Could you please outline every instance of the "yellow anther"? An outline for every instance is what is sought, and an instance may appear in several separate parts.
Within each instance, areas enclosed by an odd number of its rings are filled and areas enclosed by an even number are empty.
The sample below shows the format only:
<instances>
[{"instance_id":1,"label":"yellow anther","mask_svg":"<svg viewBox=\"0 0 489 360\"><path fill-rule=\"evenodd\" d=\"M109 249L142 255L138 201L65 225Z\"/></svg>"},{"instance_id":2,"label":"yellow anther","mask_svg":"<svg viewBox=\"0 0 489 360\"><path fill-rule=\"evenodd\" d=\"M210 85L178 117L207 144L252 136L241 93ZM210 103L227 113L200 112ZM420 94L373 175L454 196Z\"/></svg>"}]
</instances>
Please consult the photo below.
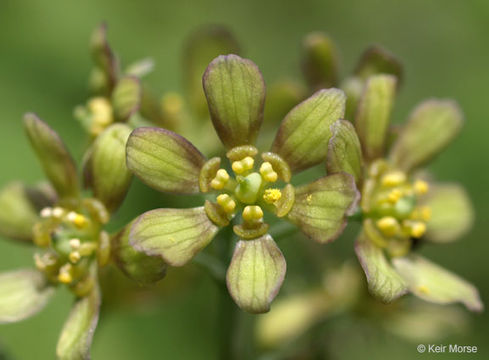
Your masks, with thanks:
<instances>
[{"instance_id":1,"label":"yellow anther","mask_svg":"<svg viewBox=\"0 0 489 360\"><path fill-rule=\"evenodd\" d=\"M274 170L270 162L265 162L261 165L260 170L260 175L261 173L263 179L268 182L273 182L277 181L278 177L278 175Z\"/></svg>"},{"instance_id":2,"label":"yellow anther","mask_svg":"<svg viewBox=\"0 0 489 360\"><path fill-rule=\"evenodd\" d=\"M227 214L232 214L236 208L236 204L234 200L227 194L222 194L217 197L217 202L221 207Z\"/></svg>"},{"instance_id":3,"label":"yellow anther","mask_svg":"<svg viewBox=\"0 0 489 360\"><path fill-rule=\"evenodd\" d=\"M69 258L70 262L75 263L77 263L81 258L81 256L79 252L77 251L72 251L71 253L70 251Z\"/></svg>"},{"instance_id":4,"label":"yellow anther","mask_svg":"<svg viewBox=\"0 0 489 360\"><path fill-rule=\"evenodd\" d=\"M385 236L390 237L394 236L395 235L399 232L400 228L400 226L398 222L395 218L390 216L385 216L387 217L382 217L381 219L377 220L376 224L379 229Z\"/></svg>"},{"instance_id":5,"label":"yellow anther","mask_svg":"<svg viewBox=\"0 0 489 360\"><path fill-rule=\"evenodd\" d=\"M59 219L65 214L65 210L63 208L59 207L55 207L52 211L52 216L55 218Z\"/></svg>"},{"instance_id":6,"label":"yellow anther","mask_svg":"<svg viewBox=\"0 0 489 360\"><path fill-rule=\"evenodd\" d=\"M213 189L218 190L219 190L223 189L226 184L229 180L229 175L226 170L222 169L219 169L216 174L210 185Z\"/></svg>"},{"instance_id":7,"label":"yellow anther","mask_svg":"<svg viewBox=\"0 0 489 360\"><path fill-rule=\"evenodd\" d=\"M411 236L415 238L419 238L423 236L425 234L426 230L426 224L423 222L415 222L411 225L410 234Z\"/></svg>"},{"instance_id":8,"label":"yellow anther","mask_svg":"<svg viewBox=\"0 0 489 360\"><path fill-rule=\"evenodd\" d=\"M88 219L84 216L75 212L71 211L72 212L69 212L67 216L67 220L76 226L76 227L81 228L85 227L88 223Z\"/></svg>"},{"instance_id":9,"label":"yellow anther","mask_svg":"<svg viewBox=\"0 0 489 360\"><path fill-rule=\"evenodd\" d=\"M233 171L237 174L241 174L247 171L252 169L254 165L254 159L250 156L248 156L243 159L239 161L235 161L232 163L232 167Z\"/></svg>"},{"instance_id":10,"label":"yellow anther","mask_svg":"<svg viewBox=\"0 0 489 360\"><path fill-rule=\"evenodd\" d=\"M48 207L41 209L40 216L43 218L47 218L52 216L53 214L53 209L49 207Z\"/></svg>"},{"instance_id":11,"label":"yellow anther","mask_svg":"<svg viewBox=\"0 0 489 360\"><path fill-rule=\"evenodd\" d=\"M81 244L81 243L80 239L76 238L72 238L74 239L69 240L70 247L75 250L79 248Z\"/></svg>"},{"instance_id":12,"label":"yellow anther","mask_svg":"<svg viewBox=\"0 0 489 360\"><path fill-rule=\"evenodd\" d=\"M109 100L103 97L97 97L91 99L88 103L88 107L93 117L92 117L94 125L105 126L110 125L113 121L113 112L111 104Z\"/></svg>"},{"instance_id":13,"label":"yellow anther","mask_svg":"<svg viewBox=\"0 0 489 360\"><path fill-rule=\"evenodd\" d=\"M388 197L388 201L394 204L401 198L403 194L401 190L399 189L394 189L389 193Z\"/></svg>"},{"instance_id":14,"label":"yellow anther","mask_svg":"<svg viewBox=\"0 0 489 360\"><path fill-rule=\"evenodd\" d=\"M430 207L428 206L424 206L420 209L421 219L425 221L429 221L430 220L432 215L432 211Z\"/></svg>"},{"instance_id":15,"label":"yellow anther","mask_svg":"<svg viewBox=\"0 0 489 360\"><path fill-rule=\"evenodd\" d=\"M400 185L401 184L406 181L406 174L403 172L399 171L395 171L387 174L382 177L382 185L387 187L396 186Z\"/></svg>"},{"instance_id":16,"label":"yellow anther","mask_svg":"<svg viewBox=\"0 0 489 360\"><path fill-rule=\"evenodd\" d=\"M430 293L430 292L429 288L425 285L419 285L417 288L418 291L424 294L426 294Z\"/></svg>"},{"instance_id":17,"label":"yellow anther","mask_svg":"<svg viewBox=\"0 0 489 360\"><path fill-rule=\"evenodd\" d=\"M70 284L73 280L72 271L73 269L71 264L65 264L60 268L58 276L58 280L62 283L66 284Z\"/></svg>"},{"instance_id":18,"label":"yellow anther","mask_svg":"<svg viewBox=\"0 0 489 360\"><path fill-rule=\"evenodd\" d=\"M248 206L246 206L243 211L242 216L245 221L251 222L255 221L260 220L263 218L263 212L260 206L252 205Z\"/></svg>"},{"instance_id":19,"label":"yellow anther","mask_svg":"<svg viewBox=\"0 0 489 360\"><path fill-rule=\"evenodd\" d=\"M281 198L282 195L280 190L275 188L273 189L266 189L263 196L264 201L270 204L271 204L277 201Z\"/></svg>"},{"instance_id":20,"label":"yellow anther","mask_svg":"<svg viewBox=\"0 0 489 360\"><path fill-rule=\"evenodd\" d=\"M426 181L420 180L416 180L414 184L414 189L417 195L423 195L427 193L429 189L429 185Z\"/></svg>"}]
</instances>

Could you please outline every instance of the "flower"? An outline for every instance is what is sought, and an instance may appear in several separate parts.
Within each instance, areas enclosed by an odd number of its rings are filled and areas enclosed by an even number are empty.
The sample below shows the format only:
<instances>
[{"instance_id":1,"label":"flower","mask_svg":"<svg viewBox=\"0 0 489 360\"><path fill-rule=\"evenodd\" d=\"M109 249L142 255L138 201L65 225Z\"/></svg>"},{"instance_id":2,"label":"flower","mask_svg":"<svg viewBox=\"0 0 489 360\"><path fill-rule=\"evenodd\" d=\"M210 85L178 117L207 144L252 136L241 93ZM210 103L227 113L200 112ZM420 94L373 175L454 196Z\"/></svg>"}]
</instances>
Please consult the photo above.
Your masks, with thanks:
<instances>
[{"instance_id":1,"label":"flower","mask_svg":"<svg viewBox=\"0 0 489 360\"><path fill-rule=\"evenodd\" d=\"M76 301L64 326L57 347L57 356L62 359L88 359L93 333L98 321L101 297L98 279L98 269L108 264L113 257L138 265L151 272L148 276L154 279L157 272L160 279L164 274L166 265L159 259L149 258L143 254L136 255L121 235L112 238L103 228L123 200L132 178L125 165L125 144L131 129L124 124L116 124L108 128L96 139L86 159L84 171L85 185L93 191L93 197L83 197L75 163L66 147L56 132L34 114L27 114L24 119L25 131L51 185L31 187L18 183L7 185L0 193L0 234L11 238L34 243L40 250L34 254L35 269L23 269L0 274L0 323L20 321L38 312L44 307L60 284L66 285L75 297ZM139 275L121 264L122 270L131 275Z\"/></svg>"},{"instance_id":2,"label":"flower","mask_svg":"<svg viewBox=\"0 0 489 360\"><path fill-rule=\"evenodd\" d=\"M261 162L254 144L262 122L265 95L265 86L260 72L253 62L235 55L218 56L211 62L203 77L203 84L213 124L218 135L227 150L226 156L230 162L230 169L222 166L220 157L207 159L187 140L171 131L155 128L140 128L133 131L127 145L127 167L148 185L160 191L187 194L206 194L208 198L203 206L189 209L159 209L150 211L140 216L133 225L130 235L130 243L138 250L154 256L160 256L171 266L182 266L209 244L221 227L229 226L235 220L233 231L239 238L226 276L228 289L235 302L244 310L255 313L267 312L284 279L286 264L283 255L268 232L269 226L264 217L265 211L296 224L307 236L321 243L331 241L341 233L345 225L345 217L356 205L357 191L351 175L344 173L323 177L309 184L295 188L290 182L293 174L323 162L326 156L331 124L344 115L345 99L343 92L337 89L321 90L291 110L283 120L270 151L261 153Z\"/></svg>"},{"instance_id":3,"label":"flower","mask_svg":"<svg viewBox=\"0 0 489 360\"><path fill-rule=\"evenodd\" d=\"M327 167L329 173L346 171L353 175L362 193L360 216L362 220L363 227L355 246L357 256L366 274L371 293L385 302L391 302L408 291L425 300L441 304L461 302L473 311L480 311L483 307L475 287L459 277L418 255L413 251L417 245L428 242L441 243L452 241L466 233L472 224L473 216L470 202L463 188L455 184L435 184L417 170L444 149L460 130L463 122L463 114L455 101L434 99L423 102L414 109L404 127L396 134L389 133L389 122L396 89L396 79L393 75L379 74L369 77L359 102L354 124L341 120L332 125L332 136L329 143Z\"/></svg>"}]
</instances>

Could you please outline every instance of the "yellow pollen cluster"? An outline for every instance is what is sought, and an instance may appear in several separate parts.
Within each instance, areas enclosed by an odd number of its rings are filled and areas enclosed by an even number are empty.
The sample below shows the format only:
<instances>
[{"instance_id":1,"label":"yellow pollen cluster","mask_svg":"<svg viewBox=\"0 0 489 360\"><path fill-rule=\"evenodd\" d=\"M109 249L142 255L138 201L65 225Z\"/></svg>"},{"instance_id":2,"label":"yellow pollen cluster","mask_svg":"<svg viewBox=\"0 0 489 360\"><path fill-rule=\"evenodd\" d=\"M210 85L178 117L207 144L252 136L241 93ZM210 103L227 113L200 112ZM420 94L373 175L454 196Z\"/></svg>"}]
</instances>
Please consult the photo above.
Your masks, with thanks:
<instances>
[{"instance_id":1,"label":"yellow pollen cluster","mask_svg":"<svg viewBox=\"0 0 489 360\"><path fill-rule=\"evenodd\" d=\"M396 202L402 197L403 193L400 189L394 189L389 193L388 197L388 201L393 204L398 203Z\"/></svg>"},{"instance_id":2,"label":"yellow pollen cluster","mask_svg":"<svg viewBox=\"0 0 489 360\"><path fill-rule=\"evenodd\" d=\"M245 207L242 214L243 219L248 222L252 222L260 220L263 218L263 211L260 206L252 205Z\"/></svg>"},{"instance_id":3,"label":"yellow pollen cluster","mask_svg":"<svg viewBox=\"0 0 489 360\"><path fill-rule=\"evenodd\" d=\"M109 100L103 97L97 97L92 99L88 103L88 108L92 116L92 122L90 131L91 131L93 135L97 135L101 133L104 129L114 121L113 116L113 112L111 104Z\"/></svg>"},{"instance_id":4,"label":"yellow pollen cluster","mask_svg":"<svg viewBox=\"0 0 489 360\"><path fill-rule=\"evenodd\" d=\"M252 169L254 165L254 160L251 156L247 156L243 159L238 161L234 161L232 164L232 170L233 170L235 174L242 174L247 171Z\"/></svg>"},{"instance_id":5,"label":"yellow pollen cluster","mask_svg":"<svg viewBox=\"0 0 489 360\"><path fill-rule=\"evenodd\" d=\"M422 180L416 180L414 184L414 191L415 191L417 195L423 195L427 193L429 189L429 186L427 182Z\"/></svg>"},{"instance_id":6,"label":"yellow pollen cluster","mask_svg":"<svg viewBox=\"0 0 489 360\"><path fill-rule=\"evenodd\" d=\"M219 190L223 189L226 184L229 180L229 174L223 169L219 169L216 174L216 175L209 185L215 190Z\"/></svg>"},{"instance_id":7,"label":"yellow pollen cluster","mask_svg":"<svg viewBox=\"0 0 489 360\"><path fill-rule=\"evenodd\" d=\"M278 175L274 170L270 162L264 162L261 166L259 171L263 179L268 182L273 182L277 181L278 177Z\"/></svg>"},{"instance_id":8,"label":"yellow pollen cluster","mask_svg":"<svg viewBox=\"0 0 489 360\"><path fill-rule=\"evenodd\" d=\"M280 199L282 195L281 191L278 189L272 188L274 189L266 189L263 196L264 201L270 204L274 203Z\"/></svg>"},{"instance_id":9,"label":"yellow pollen cluster","mask_svg":"<svg viewBox=\"0 0 489 360\"><path fill-rule=\"evenodd\" d=\"M405 173L401 171L393 171L383 176L381 181L382 185L388 187L397 186L405 182L407 178Z\"/></svg>"},{"instance_id":10,"label":"yellow pollen cluster","mask_svg":"<svg viewBox=\"0 0 489 360\"><path fill-rule=\"evenodd\" d=\"M71 264L67 263L60 268L58 276L58 280L62 283L66 284L70 284L73 280L73 268Z\"/></svg>"},{"instance_id":11,"label":"yellow pollen cluster","mask_svg":"<svg viewBox=\"0 0 489 360\"><path fill-rule=\"evenodd\" d=\"M87 226L88 224L88 219L84 216L75 212L72 211L67 214L67 219L70 223L74 224L77 228L83 228Z\"/></svg>"},{"instance_id":12,"label":"yellow pollen cluster","mask_svg":"<svg viewBox=\"0 0 489 360\"><path fill-rule=\"evenodd\" d=\"M385 236L390 237L395 236L400 230L400 226L398 222L395 218L390 216L385 216L387 217L382 217L381 219L377 220L376 224L379 229Z\"/></svg>"},{"instance_id":13,"label":"yellow pollen cluster","mask_svg":"<svg viewBox=\"0 0 489 360\"><path fill-rule=\"evenodd\" d=\"M411 213L410 219L415 220L430 221L432 212L430 207L428 206L423 206L415 209L412 214Z\"/></svg>"},{"instance_id":14,"label":"yellow pollen cluster","mask_svg":"<svg viewBox=\"0 0 489 360\"><path fill-rule=\"evenodd\" d=\"M426 230L426 224L423 222L416 222L412 224L410 230L410 235L415 238L419 238L423 236L425 234Z\"/></svg>"},{"instance_id":15,"label":"yellow pollen cluster","mask_svg":"<svg viewBox=\"0 0 489 360\"><path fill-rule=\"evenodd\" d=\"M227 194L222 194L217 197L217 202L221 207L227 214L232 214L236 208L236 204L234 200Z\"/></svg>"}]
</instances>

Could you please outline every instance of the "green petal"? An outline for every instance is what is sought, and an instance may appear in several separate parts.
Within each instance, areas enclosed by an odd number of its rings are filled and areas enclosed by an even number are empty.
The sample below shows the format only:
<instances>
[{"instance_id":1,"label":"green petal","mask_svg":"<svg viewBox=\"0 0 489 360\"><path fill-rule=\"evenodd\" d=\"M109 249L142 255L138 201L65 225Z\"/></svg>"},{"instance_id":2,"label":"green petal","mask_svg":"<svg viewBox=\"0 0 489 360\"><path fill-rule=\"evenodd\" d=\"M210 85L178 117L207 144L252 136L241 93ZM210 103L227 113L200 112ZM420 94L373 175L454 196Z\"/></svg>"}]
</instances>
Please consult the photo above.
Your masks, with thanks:
<instances>
[{"instance_id":1,"label":"green petal","mask_svg":"<svg viewBox=\"0 0 489 360\"><path fill-rule=\"evenodd\" d=\"M218 135L225 146L229 149L241 145L253 145L255 141L262 122L265 97L265 86L263 78L257 66L250 60L241 58L235 55L218 56L211 62L207 68L203 77L203 85L213 123Z\"/></svg>"},{"instance_id":2,"label":"green petal","mask_svg":"<svg viewBox=\"0 0 489 360\"><path fill-rule=\"evenodd\" d=\"M441 304L447 304L459 302L463 303L469 310L476 311L483 311L483 305L480 299L477 289L471 284L458 276L431 262L419 256L413 255L406 257L392 259L396 269L407 283L411 292L420 298L430 302Z\"/></svg>"},{"instance_id":3,"label":"green petal","mask_svg":"<svg viewBox=\"0 0 489 360\"><path fill-rule=\"evenodd\" d=\"M85 178L87 185L91 187L96 198L103 202L106 207L109 211L114 212L121 204L128 190L132 177L132 175L126 165L126 144L132 129L125 124L115 124L106 129L103 133L99 135L93 146L89 159L86 164L85 171Z\"/></svg>"},{"instance_id":4,"label":"green petal","mask_svg":"<svg viewBox=\"0 0 489 360\"><path fill-rule=\"evenodd\" d=\"M399 274L395 270L388 261L382 249L374 244L363 232L358 238L355 245L355 251L366 276L368 284L369 292L375 297L385 303L389 303L403 295L407 292L407 284Z\"/></svg>"},{"instance_id":5,"label":"green petal","mask_svg":"<svg viewBox=\"0 0 489 360\"><path fill-rule=\"evenodd\" d=\"M196 254L209 244L219 229L207 216L204 207L198 207L187 209L158 209L147 212L139 217L133 225L130 235L130 243L136 250L141 251L151 256L161 256L170 266L182 266L192 259Z\"/></svg>"},{"instance_id":6,"label":"green petal","mask_svg":"<svg viewBox=\"0 0 489 360\"><path fill-rule=\"evenodd\" d=\"M363 171L363 164L361 146L357 135L353 126L350 122L343 120L339 120L331 126L332 137L329 142L328 149L327 160L326 164L328 174L332 174L342 172L350 173L354 178L356 183L358 184L362 181Z\"/></svg>"},{"instance_id":7,"label":"green petal","mask_svg":"<svg viewBox=\"0 0 489 360\"><path fill-rule=\"evenodd\" d=\"M123 121L128 120L133 114L137 112L141 104L142 90L140 80L134 76L127 76L120 79L117 83L112 94L112 100L113 108L116 119Z\"/></svg>"},{"instance_id":8,"label":"green petal","mask_svg":"<svg viewBox=\"0 0 489 360\"><path fill-rule=\"evenodd\" d=\"M277 294L281 286L285 276L286 268L286 262L280 250L270 235L266 235L254 240L240 240L236 245L232 259L226 275L227 287L233 299L240 308L251 313L264 313L270 311L270 305Z\"/></svg>"},{"instance_id":9,"label":"green petal","mask_svg":"<svg viewBox=\"0 0 489 360\"><path fill-rule=\"evenodd\" d=\"M29 113L24 116L24 126L30 142L40 161L45 173L60 197L74 197L79 195L79 187L76 166L72 158L64 144L57 133L35 115Z\"/></svg>"},{"instance_id":10,"label":"green petal","mask_svg":"<svg viewBox=\"0 0 489 360\"><path fill-rule=\"evenodd\" d=\"M394 144L390 154L390 157L393 163L402 169L407 171L420 166L424 164L444 149L454 138L460 130L463 124L463 115L461 110L456 102L449 100L437 100L435 99L426 101L417 106L410 116L409 120Z\"/></svg>"},{"instance_id":11,"label":"green petal","mask_svg":"<svg viewBox=\"0 0 489 360\"><path fill-rule=\"evenodd\" d=\"M355 126L362 145L363 151L367 159L373 160L382 156L384 152L386 137L395 96L396 78L391 75L379 74L381 75L374 75L368 78L366 85L358 106L355 119Z\"/></svg>"},{"instance_id":12,"label":"green petal","mask_svg":"<svg viewBox=\"0 0 489 360\"><path fill-rule=\"evenodd\" d=\"M357 65L355 72L357 76L365 80L372 75L383 73L393 75L397 78L399 85L402 81L403 75L403 70L402 65L395 55L394 55L385 49L377 45L375 45L368 48L362 55Z\"/></svg>"},{"instance_id":13,"label":"green petal","mask_svg":"<svg viewBox=\"0 0 489 360\"><path fill-rule=\"evenodd\" d=\"M304 101L292 109L287 115L282 122L273 144L271 151L281 156L289 165L292 171L298 172L325 161L328 148L328 142L331 136L330 126L339 119L343 118L345 109L345 94L340 90L334 89L320 90Z\"/></svg>"},{"instance_id":14,"label":"green petal","mask_svg":"<svg viewBox=\"0 0 489 360\"><path fill-rule=\"evenodd\" d=\"M110 47L107 40L107 28L106 24L101 24L93 31L91 39L90 46L92 57L95 64L102 72L107 90L110 91L115 85L118 73L118 65L117 60Z\"/></svg>"},{"instance_id":15,"label":"green petal","mask_svg":"<svg viewBox=\"0 0 489 360\"><path fill-rule=\"evenodd\" d=\"M190 194L199 192L199 177L200 171L206 160L204 156L189 142L179 135L168 130L157 128L138 128L132 132L127 143L127 165L130 170L144 182L158 191L183 193Z\"/></svg>"},{"instance_id":16,"label":"green petal","mask_svg":"<svg viewBox=\"0 0 489 360\"><path fill-rule=\"evenodd\" d=\"M329 36L320 32L314 32L309 34L304 38L302 46L303 48L303 56L302 67L304 75L310 87L314 89L329 88L337 84L338 74L338 52L336 46Z\"/></svg>"},{"instance_id":17,"label":"green petal","mask_svg":"<svg viewBox=\"0 0 489 360\"><path fill-rule=\"evenodd\" d=\"M56 354L60 360L83 359L90 359L90 349L94 332L98 322L101 300L100 290L96 284L90 294L77 300L72 308L69 316L63 327L56 349Z\"/></svg>"},{"instance_id":18,"label":"green petal","mask_svg":"<svg viewBox=\"0 0 489 360\"><path fill-rule=\"evenodd\" d=\"M44 276L36 270L25 269L3 273L0 274L0 323L7 323L20 321L33 315L42 310L54 293L54 287L48 285Z\"/></svg>"},{"instance_id":19,"label":"green petal","mask_svg":"<svg viewBox=\"0 0 489 360\"><path fill-rule=\"evenodd\" d=\"M141 252L136 251L129 243L129 237L131 228L134 222L132 222L125 227L117 234L113 237L111 245L113 257L117 265L127 276L141 284L151 284L161 279L165 276L167 267L165 262L159 257L149 256Z\"/></svg>"},{"instance_id":20,"label":"green petal","mask_svg":"<svg viewBox=\"0 0 489 360\"><path fill-rule=\"evenodd\" d=\"M356 207L359 198L359 194L357 190L352 176L345 173L340 173L321 178L313 183L296 188L294 205L287 216L290 221L298 226L308 236L314 240L321 243L326 243L334 240L341 234L346 224L346 216L350 214Z\"/></svg>"},{"instance_id":21,"label":"green petal","mask_svg":"<svg viewBox=\"0 0 489 360\"><path fill-rule=\"evenodd\" d=\"M202 89L202 77L209 63L219 55L232 54L239 54L239 45L233 34L225 26L207 25L197 29L191 34L187 40L183 55L184 77L184 82L186 93L189 99L190 104L197 115L203 118L207 118L208 112L207 104L204 93Z\"/></svg>"},{"instance_id":22,"label":"green petal","mask_svg":"<svg viewBox=\"0 0 489 360\"><path fill-rule=\"evenodd\" d=\"M465 235L470 229L474 221L474 211L469 197L465 190L462 186L455 184L435 184L430 190L425 205L429 206L431 210L431 218L427 225L426 239L432 242L441 243L451 242Z\"/></svg>"}]
</instances>

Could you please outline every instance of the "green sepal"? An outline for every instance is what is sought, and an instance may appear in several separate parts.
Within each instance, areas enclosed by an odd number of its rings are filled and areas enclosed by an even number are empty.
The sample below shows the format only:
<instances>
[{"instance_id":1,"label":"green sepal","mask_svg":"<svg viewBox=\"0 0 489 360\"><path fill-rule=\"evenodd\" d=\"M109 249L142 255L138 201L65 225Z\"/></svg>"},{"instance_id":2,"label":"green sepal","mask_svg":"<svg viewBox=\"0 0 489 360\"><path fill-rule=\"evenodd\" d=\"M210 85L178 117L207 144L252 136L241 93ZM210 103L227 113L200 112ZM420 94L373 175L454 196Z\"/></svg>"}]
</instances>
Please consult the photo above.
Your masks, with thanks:
<instances>
[{"instance_id":1,"label":"green sepal","mask_svg":"<svg viewBox=\"0 0 489 360\"><path fill-rule=\"evenodd\" d=\"M331 134L330 126L336 121L344 117L345 103L346 99L344 93L340 90L334 89L320 90L307 99L300 103L289 112L281 123L279 130L273 143L271 151L279 155L287 162L292 172L297 172L318 164L326 159L328 144Z\"/></svg>"},{"instance_id":2,"label":"green sepal","mask_svg":"<svg viewBox=\"0 0 489 360\"><path fill-rule=\"evenodd\" d=\"M404 257L394 258L393 263L397 271L409 286L409 290L415 295L420 298L427 301L439 304L447 304L459 302L463 303L469 310L479 312L483 310L483 305L480 299L477 289L471 284L458 276L420 256L414 255Z\"/></svg>"},{"instance_id":3,"label":"green sepal","mask_svg":"<svg viewBox=\"0 0 489 360\"><path fill-rule=\"evenodd\" d=\"M156 128L138 128L132 132L127 143L127 165L130 170L144 182L148 185L159 191L189 194L199 192L199 179L200 171L206 160L204 156L186 139L175 133L164 129Z\"/></svg>"},{"instance_id":4,"label":"green sepal","mask_svg":"<svg viewBox=\"0 0 489 360\"><path fill-rule=\"evenodd\" d=\"M126 121L139 110L141 104L142 92L142 88L140 80L134 76L125 76L118 81L112 93L111 99L115 118L120 121Z\"/></svg>"},{"instance_id":5,"label":"green sepal","mask_svg":"<svg viewBox=\"0 0 489 360\"><path fill-rule=\"evenodd\" d=\"M263 78L257 66L250 60L242 58L236 55L218 56L208 65L203 77L203 84L211 118L217 133L227 150L240 145L253 145L258 134L263 118L265 95L265 86Z\"/></svg>"},{"instance_id":6,"label":"green sepal","mask_svg":"<svg viewBox=\"0 0 489 360\"><path fill-rule=\"evenodd\" d=\"M90 42L90 48L93 60L96 66L95 70L98 78L102 78L96 82L100 85L94 90L98 90L108 95L112 90L116 83L119 70L118 69L118 62L114 54L107 41L107 27L105 23L102 23L96 28L92 34Z\"/></svg>"},{"instance_id":7,"label":"green sepal","mask_svg":"<svg viewBox=\"0 0 489 360\"><path fill-rule=\"evenodd\" d=\"M130 234L130 243L137 251L141 251L150 256L159 256L168 264L172 266L183 266L189 261L200 251L209 244L219 229L208 217L203 206L189 209L157 209L145 213L138 218L132 227Z\"/></svg>"},{"instance_id":8,"label":"green sepal","mask_svg":"<svg viewBox=\"0 0 489 360\"><path fill-rule=\"evenodd\" d=\"M143 285L151 284L162 279L165 276L167 267L166 263L159 257L153 256L149 256L141 252L136 251L129 243L129 237L131 228L135 221L133 221L112 237L111 246L112 244L112 255L116 264L125 275Z\"/></svg>"},{"instance_id":9,"label":"green sepal","mask_svg":"<svg viewBox=\"0 0 489 360\"><path fill-rule=\"evenodd\" d=\"M358 63L355 71L355 75L365 80L372 75L384 73L392 75L396 77L398 85L402 84L403 76L403 68L399 59L387 50L378 45L373 45L365 50Z\"/></svg>"},{"instance_id":10,"label":"green sepal","mask_svg":"<svg viewBox=\"0 0 489 360\"><path fill-rule=\"evenodd\" d=\"M339 173L323 177L307 185L297 187L295 191L295 201L286 218L299 227L307 236L320 243L325 243L335 240L342 232L346 225L346 219L347 215L351 215L356 208L359 199L359 195L353 177L349 174L343 173Z\"/></svg>"},{"instance_id":11,"label":"green sepal","mask_svg":"<svg viewBox=\"0 0 489 360\"><path fill-rule=\"evenodd\" d=\"M36 270L26 269L0 273L0 323L6 323L17 322L27 318L37 313L43 309L54 293L54 287L49 285L43 274Z\"/></svg>"},{"instance_id":12,"label":"green sepal","mask_svg":"<svg viewBox=\"0 0 489 360\"><path fill-rule=\"evenodd\" d=\"M396 78L391 75L380 74L369 77L366 83L364 91L359 101L355 119L355 126L362 145L363 153L368 160L374 160L383 156L385 147L387 131L389 126L390 118L395 98L396 82Z\"/></svg>"},{"instance_id":13,"label":"green sepal","mask_svg":"<svg viewBox=\"0 0 489 360\"><path fill-rule=\"evenodd\" d=\"M59 339L57 345L56 351L57 357L61 360L70 360L75 359L86 360L90 359L90 350L93 337L98 321L101 303L101 297L99 285L95 284L88 295L77 299L71 310L68 318L64 325ZM92 269L92 275L96 276L96 271Z\"/></svg>"},{"instance_id":14,"label":"green sepal","mask_svg":"<svg viewBox=\"0 0 489 360\"><path fill-rule=\"evenodd\" d=\"M416 168L423 165L440 152L453 140L460 130L463 124L463 114L457 103L451 100L441 100L433 99L425 101L417 106L411 114L407 123L396 140L390 152L390 158L394 165L406 171Z\"/></svg>"},{"instance_id":15,"label":"green sepal","mask_svg":"<svg viewBox=\"0 0 489 360\"><path fill-rule=\"evenodd\" d=\"M391 265L387 259L382 248L373 243L363 231L359 236L355 244L355 251L359 261L365 273L368 284L369 292L376 298L385 303L389 303L395 300L407 292L407 284Z\"/></svg>"},{"instance_id":16,"label":"green sepal","mask_svg":"<svg viewBox=\"0 0 489 360\"><path fill-rule=\"evenodd\" d=\"M305 78L311 88L315 90L323 88L329 88L337 85L339 62L338 52L334 43L330 37L323 33L319 32L312 32L305 37L302 44L303 50L303 54L302 67Z\"/></svg>"},{"instance_id":17,"label":"green sepal","mask_svg":"<svg viewBox=\"0 0 489 360\"><path fill-rule=\"evenodd\" d=\"M475 215L472 203L467 193L463 187L457 184L434 184L431 187L426 199L423 203L431 209L431 217L427 224L427 230L425 237L428 241L436 243L445 243L454 241L460 238L470 230L474 222Z\"/></svg>"},{"instance_id":18,"label":"green sepal","mask_svg":"<svg viewBox=\"0 0 489 360\"><path fill-rule=\"evenodd\" d=\"M295 82L291 80L286 79L280 80L273 83L267 87L267 92L266 105L264 115L264 125L266 126L275 127L286 115L292 108L306 98L307 92L304 86L300 83Z\"/></svg>"},{"instance_id":19,"label":"green sepal","mask_svg":"<svg viewBox=\"0 0 489 360\"><path fill-rule=\"evenodd\" d=\"M33 148L36 153L44 171L60 198L77 197L80 191L76 166L64 143L56 132L34 114L29 113L24 116L24 125L27 136Z\"/></svg>"},{"instance_id":20,"label":"green sepal","mask_svg":"<svg viewBox=\"0 0 489 360\"><path fill-rule=\"evenodd\" d=\"M358 77L352 76L347 78L342 82L340 87L344 92L346 96L345 114L344 119L352 121L354 120L358 105L364 89L365 81Z\"/></svg>"},{"instance_id":21,"label":"green sepal","mask_svg":"<svg viewBox=\"0 0 489 360\"><path fill-rule=\"evenodd\" d=\"M273 239L270 235L266 235L254 240L240 240L236 245L232 259L226 275L227 286L230 294L238 306L245 311L252 313L264 313L270 311L270 305L280 289L286 273L286 263L283 255Z\"/></svg>"},{"instance_id":22,"label":"green sepal","mask_svg":"<svg viewBox=\"0 0 489 360\"><path fill-rule=\"evenodd\" d=\"M90 152L89 158L86 162L84 171L85 185L89 187L93 190L94 196L102 202L111 213L118 209L125 197L131 182L132 174L126 166L126 144L132 129L124 124L114 124L108 128L101 134L97 138Z\"/></svg>"},{"instance_id":23,"label":"green sepal","mask_svg":"<svg viewBox=\"0 0 489 360\"><path fill-rule=\"evenodd\" d=\"M360 142L353 126L350 122L343 120L337 120L331 127L332 136L329 142L326 166L328 174L332 174L342 172L350 173L354 178L357 185L362 182L363 174L363 160Z\"/></svg>"},{"instance_id":24,"label":"green sepal","mask_svg":"<svg viewBox=\"0 0 489 360\"><path fill-rule=\"evenodd\" d=\"M233 34L225 26L207 25L195 30L188 38L186 42L183 54L183 67L185 91L191 106L196 115L202 118L207 118L208 114L208 110L205 96L202 90L202 77L209 63L219 55L232 54L239 54L239 45Z\"/></svg>"}]
</instances>

